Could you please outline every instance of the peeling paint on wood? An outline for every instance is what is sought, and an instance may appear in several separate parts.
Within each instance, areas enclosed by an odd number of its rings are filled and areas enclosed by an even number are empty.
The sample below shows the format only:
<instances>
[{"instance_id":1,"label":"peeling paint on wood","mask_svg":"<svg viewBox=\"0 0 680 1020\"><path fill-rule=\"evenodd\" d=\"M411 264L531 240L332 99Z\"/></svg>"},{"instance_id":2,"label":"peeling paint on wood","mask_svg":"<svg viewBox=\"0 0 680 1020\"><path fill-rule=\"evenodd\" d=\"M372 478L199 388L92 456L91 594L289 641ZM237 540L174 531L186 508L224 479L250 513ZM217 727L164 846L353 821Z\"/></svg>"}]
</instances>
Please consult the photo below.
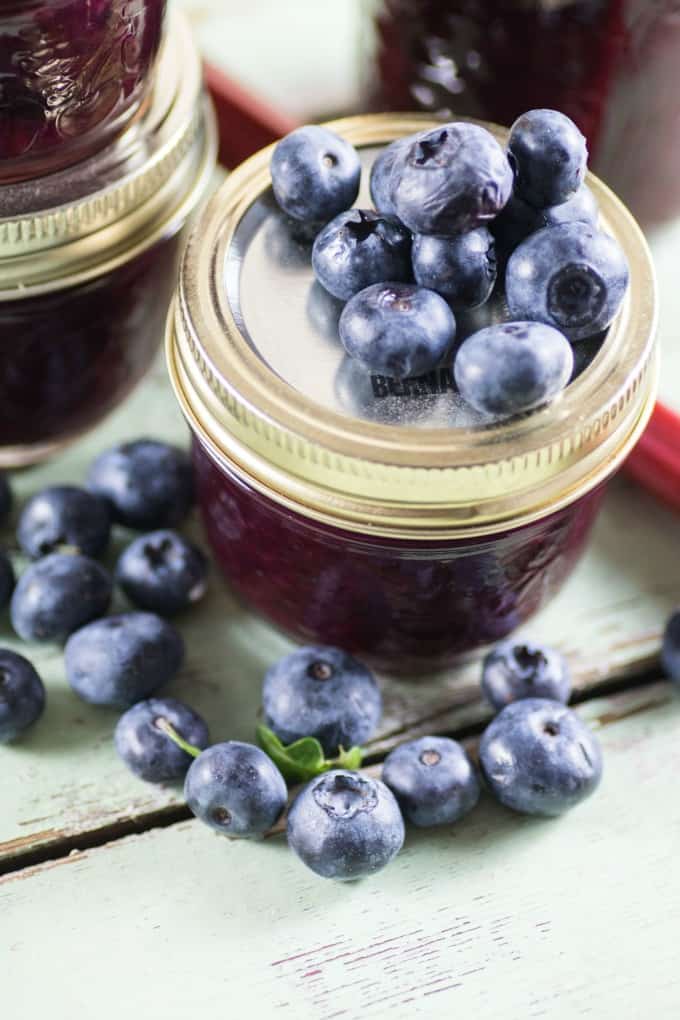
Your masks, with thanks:
<instances>
[{"instance_id":1,"label":"peeling paint on wood","mask_svg":"<svg viewBox=\"0 0 680 1020\"><path fill-rule=\"evenodd\" d=\"M283 837L257 842L225 840L195 821L130 837L56 864L9 876L0 883L0 954L8 962L3 977L3 1003L23 1003L30 988L31 1015L67 1020L87 1014L95 1001L99 1020L118 1020L122 1008L133 1016L179 1018L213 1014L329 1018L355 1019L471 1016L478 1020L523 1020L543 1016L563 1020L589 1015L600 1020L636 1020L650 1010L663 1019L678 1016L680 989L677 919L680 908L680 802L675 794L680 763L680 697L669 698L666 684L587 703L583 713L600 720L606 770L600 791L561 820L538 820L515 815L484 797L478 809L456 826L408 833L405 849L391 866L372 879L345 885L314 877L288 852ZM101 994L117 982L115 994Z\"/></svg>"}]
</instances>

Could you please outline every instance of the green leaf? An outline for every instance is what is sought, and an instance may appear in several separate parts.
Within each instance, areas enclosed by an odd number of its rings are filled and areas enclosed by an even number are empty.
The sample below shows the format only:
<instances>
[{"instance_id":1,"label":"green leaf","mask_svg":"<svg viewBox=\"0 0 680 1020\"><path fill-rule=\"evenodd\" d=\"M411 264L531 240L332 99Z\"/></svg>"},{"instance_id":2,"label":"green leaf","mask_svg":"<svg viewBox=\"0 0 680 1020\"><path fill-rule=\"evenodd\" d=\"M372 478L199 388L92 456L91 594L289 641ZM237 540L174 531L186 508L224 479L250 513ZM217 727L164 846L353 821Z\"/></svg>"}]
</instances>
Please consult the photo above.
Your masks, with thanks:
<instances>
[{"instance_id":1,"label":"green leaf","mask_svg":"<svg viewBox=\"0 0 680 1020\"><path fill-rule=\"evenodd\" d=\"M363 757L363 749L357 745L347 750L340 747L338 757L328 764L332 767L336 767L351 770L358 770L361 765Z\"/></svg>"},{"instance_id":2,"label":"green leaf","mask_svg":"<svg viewBox=\"0 0 680 1020\"><path fill-rule=\"evenodd\" d=\"M306 782L318 775L335 767L345 768L354 770L360 767L362 756L362 749L356 746L347 751L341 748L338 757L330 760L326 759L320 742L315 737L302 737L286 747L274 732L260 723L256 730L257 743L275 763L288 783L297 783Z\"/></svg>"}]
</instances>

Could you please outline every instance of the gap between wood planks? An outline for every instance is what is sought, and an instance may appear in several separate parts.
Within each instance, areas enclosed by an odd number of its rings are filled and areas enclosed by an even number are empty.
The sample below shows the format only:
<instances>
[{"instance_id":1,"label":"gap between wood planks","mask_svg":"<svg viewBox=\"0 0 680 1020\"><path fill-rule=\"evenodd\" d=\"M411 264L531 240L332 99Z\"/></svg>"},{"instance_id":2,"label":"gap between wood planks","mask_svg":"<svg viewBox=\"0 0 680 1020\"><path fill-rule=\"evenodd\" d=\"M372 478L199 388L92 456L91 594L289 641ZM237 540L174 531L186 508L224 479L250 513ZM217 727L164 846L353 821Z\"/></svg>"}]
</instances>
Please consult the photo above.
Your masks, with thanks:
<instances>
[{"instance_id":1,"label":"gap between wood planks","mask_svg":"<svg viewBox=\"0 0 680 1020\"><path fill-rule=\"evenodd\" d=\"M36 866L63 861L71 856L75 859L79 852L97 848L122 838L172 826L193 817L187 806L180 803L96 827L86 832L70 834L54 830L54 837L41 846L23 850L18 840L14 857L0 861L0 880L5 876L23 877L19 873ZM658 666L633 676L615 678L608 682L601 683L595 692L577 691L569 704L580 704L650 686L660 680ZM654 697L618 711L607 711L593 720L600 726L608 725L634 714L656 707L659 703L658 697ZM481 720L476 724L457 728L443 734L465 742L474 757L478 737L486 725L486 720ZM378 775L383 754L366 756L364 767L367 772ZM271 836L283 831L283 819L272 831ZM433 733L438 730L433 724Z\"/></svg>"}]
</instances>

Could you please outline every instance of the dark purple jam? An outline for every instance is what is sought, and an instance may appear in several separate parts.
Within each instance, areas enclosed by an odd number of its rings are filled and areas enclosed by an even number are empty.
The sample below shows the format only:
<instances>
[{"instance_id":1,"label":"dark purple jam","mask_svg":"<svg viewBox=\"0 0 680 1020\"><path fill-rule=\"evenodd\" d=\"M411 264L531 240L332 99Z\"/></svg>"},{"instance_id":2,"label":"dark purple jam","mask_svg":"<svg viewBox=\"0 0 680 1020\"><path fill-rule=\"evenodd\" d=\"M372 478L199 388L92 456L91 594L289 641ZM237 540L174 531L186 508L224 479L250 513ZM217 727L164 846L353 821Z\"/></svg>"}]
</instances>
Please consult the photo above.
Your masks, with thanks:
<instances>
[{"instance_id":1,"label":"dark purple jam","mask_svg":"<svg viewBox=\"0 0 680 1020\"><path fill-rule=\"evenodd\" d=\"M540 106L562 110L576 122L589 140L591 167L612 186L643 223L660 222L680 212L680 147L676 144L680 105L680 20L677 3L664 0L519 0L383 0L374 21L375 48L369 101L372 108L397 110L422 109L451 117L464 114L509 125L524 111Z\"/></svg>"},{"instance_id":2,"label":"dark purple jam","mask_svg":"<svg viewBox=\"0 0 680 1020\"><path fill-rule=\"evenodd\" d=\"M173 289L180 240L177 236L164 240L110 272L78 286L20 300L0 302L0 448L20 447L27 462L39 457L39 446L61 443L92 427L116 406L149 367L164 332L164 322Z\"/></svg>"},{"instance_id":3,"label":"dark purple jam","mask_svg":"<svg viewBox=\"0 0 680 1020\"><path fill-rule=\"evenodd\" d=\"M550 600L570 573L583 552L603 494L602 485L562 510L534 523L479 539L448 541L400 541L353 533L320 524L278 505L225 470L196 442L194 446L199 499L209 540L219 566L237 594L268 620L302 641L334 644L391 672L443 669L464 653L503 638Z\"/></svg>"},{"instance_id":4,"label":"dark purple jam","mask_svg":"<svg viewBox=\"0 0 680 1020\"><path fill-rule=\"evenodd\" d=\"M5 183L53 172L101 149L123 128L143 99L161 38L166 0L0 0L0 181Z\"/></svg>"}]
</instances>

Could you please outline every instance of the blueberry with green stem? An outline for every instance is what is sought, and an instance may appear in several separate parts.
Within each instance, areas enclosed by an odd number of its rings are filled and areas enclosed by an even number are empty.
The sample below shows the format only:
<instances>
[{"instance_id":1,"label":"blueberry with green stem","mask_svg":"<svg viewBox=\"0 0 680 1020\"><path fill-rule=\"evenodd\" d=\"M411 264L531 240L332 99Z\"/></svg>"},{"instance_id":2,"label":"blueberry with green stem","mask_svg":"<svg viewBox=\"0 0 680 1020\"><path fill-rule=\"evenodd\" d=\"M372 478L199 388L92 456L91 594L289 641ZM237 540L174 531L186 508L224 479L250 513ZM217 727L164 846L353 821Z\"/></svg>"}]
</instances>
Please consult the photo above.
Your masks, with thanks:
<instances>
[{"instance_id":1,"label":"blueberry with green stem","mask_svg":"<svg viewBox=\"0 0 680 1020\"><path fill-rule=\"evenodd\" d=\"M169 530L159 530L136 539L122 553L118 561L115 573L116 580L129 598L140 608L166 615L177 613L198 601L204 596L207 586L208 561L202 551L194 544L176 532Z\"/></svg>"},{"instance_id":2,"label":"blueberry with green stem","mask_svg":"<svg viewBox=\"0 0 680 1020\"><path fill-rule=\"evenodd\" d=\"M122 715L115 728L114 741L117 753L132 772L147 782L158 783L168 782L185 776L192 760L209 744L208 728L203 718L186 704L171 698L153 698L137 703Z\"/></svg>"},{"instance_id":3,"label":"blueberry with green stem","mask_svg":"<svg viewBox=\"0 0 680 1020\"><path fill-rule=\"evenodd\" d=\"M187 804L195 816L215 830L227 836L252 837L262 835L277 822L284 810L287 800L287 787L282 775L267 754L253 745L236 741L230 741L210 746L195 758L186 775L184 791Z\"/></svg>"},{"instance_id":4,"label":"blueberry with green stem","mask_svg":"<svg viewBox=\"0 0 680 1020\"><path fill-rule=\"evenodd\" d=\"M107 548L111 527L111 517L108 505L104 499L77 486L60 485L46 488L37 493L25 505L20 515L17 527L17 538L22 549L31 559L37 559L66 547L87 556L97 557Z\"/></svg>"},{"instance_id":5,"label":"blueberry with green stem","mask_svg":"<svg viewBox=\"0 0 680 1020\"><path fill-rule=\"evenodd\" d=\"M0 744L13 741L38 720L43 712L45 704L45 690L42 680L33 666L26 658L8 649L0 649Z\"/></svg>"},{"instance_id":6,"label":"blueberry with green stem","mask_svg":"<svg viewBox=\"0 0 680 1020\"><path fill-rule=\"evenodd\" d=\"M396 799L385 784L361 773L339 769L328 772L313 780L298 793L289 810L287 824L288 845L307 867L322 877L344 880L351 880L372 875L387 865L401 849L404 839L404 822Z\"/></svg>"},{"instance_id":7,"label":"blueberry with green stem","mask_svg":"<svg viewBox=\"0 0 680 1020\"><path fill-rule=\"evenodd\" d=\"M307 736L316 738L327 755L336 756L340 748L348 749L367 740L374 732L382 714L382 701L379 688L371 671L361 663L342 650L332 647L314 645L300 648L276 662L266 673L262 691L265 724L287 745Z\"/></svg>"},{"instance_id":8,"label":"blueberry with green stem","mask_svg":"<svg viewBox=\"0 0 680 1020\"><path fill-rule=\"evenodd\" d=\"M112 583L109 573L96 561L78 554L54 553L31 564L20 577L11 599L10 611L13 628L22 639L40 641L63 641L74 631L88 622L104 615L108 608L112 593Z\"/></svg>"}]
</instances>

